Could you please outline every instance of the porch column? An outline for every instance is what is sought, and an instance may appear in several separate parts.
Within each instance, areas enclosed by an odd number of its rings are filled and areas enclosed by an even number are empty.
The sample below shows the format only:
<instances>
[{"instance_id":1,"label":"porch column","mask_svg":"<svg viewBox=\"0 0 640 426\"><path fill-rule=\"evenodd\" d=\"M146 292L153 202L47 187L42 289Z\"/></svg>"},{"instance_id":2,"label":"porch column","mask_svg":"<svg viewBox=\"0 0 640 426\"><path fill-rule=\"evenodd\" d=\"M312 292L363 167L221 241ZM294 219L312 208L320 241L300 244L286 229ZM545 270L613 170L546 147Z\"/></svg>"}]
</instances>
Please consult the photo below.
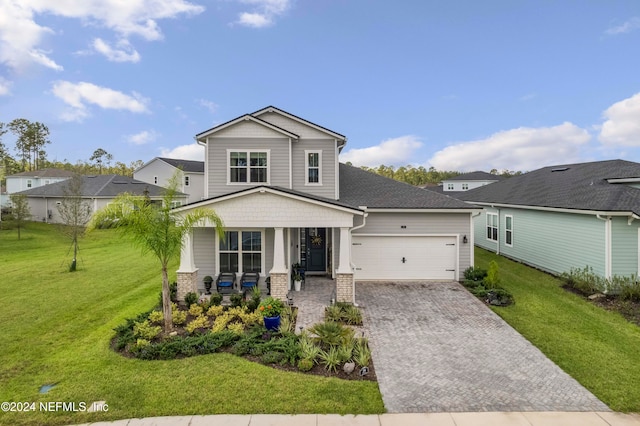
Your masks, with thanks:
<instances>
[{"instance_id":1,"label":"porch column","mask_svg":"<svg viewBox=\"0 0 640 426\"><path fill-rule=\"evenodd\" d=\"M197 293L197 275L198 269L196 268L193 253L193 237L191 231L183 236L181 251L180 265L177 274L177 297L179 301L184 301L184 297L187 293L192 292Z\"/></svg>"},{"instance_id":2,"label":"porch column","mask_svg":"<svg viewBox=\"0 0 640 426\"><path fill-rule=\"evenodd\" d=\"M340 227L340 253L339 266L336 272L336 301L339 302L354 303L355 288L354 276L351 264L351 235L349 231L350 227Z\"/></svg>"},{"instance_id":3,"label":"porch column","mask_svg":"<svg viewBox=\"0 0 640 426\"><path fill-rule=\"evenodd\" d=\"M289 272L285 262L285 256L284 233L282 227L276 227L275 230L273 250L273 266L270 271L271 293L272 297L285 301L288 287Z\"/></svg>"}]
</instances>

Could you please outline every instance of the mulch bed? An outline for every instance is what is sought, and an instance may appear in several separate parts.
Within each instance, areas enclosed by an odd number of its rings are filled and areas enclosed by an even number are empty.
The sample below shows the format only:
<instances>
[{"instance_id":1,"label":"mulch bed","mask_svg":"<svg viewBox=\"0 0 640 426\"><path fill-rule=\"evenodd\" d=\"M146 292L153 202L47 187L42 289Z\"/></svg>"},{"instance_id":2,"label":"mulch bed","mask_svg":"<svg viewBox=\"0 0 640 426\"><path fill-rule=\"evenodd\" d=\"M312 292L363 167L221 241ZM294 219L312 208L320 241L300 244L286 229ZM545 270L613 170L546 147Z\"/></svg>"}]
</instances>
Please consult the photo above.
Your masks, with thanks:
<instances>
[{"instance_id":1,"label":"mulch bed","mask_svg":"<svg viewBox=\"0 0 640 426\"><path fill-rule=\"evenodd\" d=\"M628 321L640 327L640 301L636 300L623 300L618 297L605 295L594 299L590 299L588 294L569 286L565 285L562 288L567 291L575 294L583 298L593 304L609 311L616 312L623 316Z\"/></svg>"}]
</instances>

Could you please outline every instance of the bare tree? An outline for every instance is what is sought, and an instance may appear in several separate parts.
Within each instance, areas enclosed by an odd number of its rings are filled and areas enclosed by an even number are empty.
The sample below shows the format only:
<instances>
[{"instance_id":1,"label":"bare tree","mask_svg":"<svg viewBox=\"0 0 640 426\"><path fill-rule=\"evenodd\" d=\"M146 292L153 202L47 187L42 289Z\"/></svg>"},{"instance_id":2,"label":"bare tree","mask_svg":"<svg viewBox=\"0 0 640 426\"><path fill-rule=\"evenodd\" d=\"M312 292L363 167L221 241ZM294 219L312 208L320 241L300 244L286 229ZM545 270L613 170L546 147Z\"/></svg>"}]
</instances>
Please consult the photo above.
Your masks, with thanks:
<instances>
[{"instance_id":1,"label":"bare tree","mask_svg":"<svg viewBox=\"0 0 640 426\"><path fill-rule=\"evenodd\" d=\"M21 235L21 230L24 226L24 222L28 220L31 216L29 205L27 201L27 196L23 194L15 193L10 195L10 198L12 206L12 214L16 223L18 232L18 238L20 241Z\"/></svg>"},{"instance_id":2,"label":"bare tree","mask_svg":"<svg viewBox=\"0 0 640 426\"><path fill-rule=\"evenodd\" d=\"M69 272L74 272L77 267L77 257L79 249L78 242L80 238L84 235L85 228L91 217L92 211L90 203L83 199L83 177L75 173L71 179L67 180L63 192L64 196L61 202L57 207L64 225L60 228L63 233L70 238L73 249L73 258L69 268Z\"/></svg>"}]
</instances>

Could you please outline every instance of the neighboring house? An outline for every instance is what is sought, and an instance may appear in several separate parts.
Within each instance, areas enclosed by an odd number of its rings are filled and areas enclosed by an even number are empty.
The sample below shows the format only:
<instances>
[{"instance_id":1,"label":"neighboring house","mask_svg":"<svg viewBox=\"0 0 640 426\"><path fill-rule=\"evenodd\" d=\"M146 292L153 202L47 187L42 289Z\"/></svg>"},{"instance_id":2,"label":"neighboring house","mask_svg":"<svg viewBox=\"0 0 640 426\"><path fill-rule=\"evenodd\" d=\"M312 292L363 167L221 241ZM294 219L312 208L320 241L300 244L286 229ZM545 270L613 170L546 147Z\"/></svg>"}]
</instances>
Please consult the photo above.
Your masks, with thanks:
<instances>
[{"instance_id":1,"label":"neighboring house","mask_svg":"<svg viewBox=\"0 0 640 426\"><path fill-rule=\"evenodd\" d=\"M54 183L63 181L72 177L74 173L70 171L59 169L41 169L43 170L28 171L6 176L6 191L7 195L18 192Z\"/></svg>"},{"instance_id":2,"label":"neighboring house","mask_svg":"<svg viewBox=\"0 0 640 426\"><path fill-rule=\"evenodd\" d=\"M0 188L0 208L7 207L9 204L9 196L7 192L6 187L5 185L1 185ZM1 221L1 216L0 219Z\"/></svg>"},{"instance_id":3,"label":"neighboring house","mask_svg":"<svg viewBox=\"0 0 640 426\"><path fill-rule=\"evenodd\" d=\"M204 162L200 161L172 159L170 158L156 157L142 166L134 172L133 177L141 181L161 186L166 187L170 178L178 171L181 173L179 190L184 193L189 195L187 202L190 203L202 200L204 197Z\"/></svg>"},{"instance_id":4,"label":"neighboring house","mask_svg":"<svg viewBox=\"0 0 640 426\"><path fill-rule=\"evenodd\" d=\"M501 176L492 174L482 171L475 171L456 176L442 181L438 186L426 186L423 188L456 197L458 193L470 190L493 183L499 182L505 178Z\"/></svg>"},{"instance_id":5,"label":"neighboring house","mask_svg":"<svg viewBox=\"0 0 640 426\"><path fill-rule=\"evenodd\" d=\"M135 195L148 195L152 201L161 200L164 192L164 188L128 177L117 175L98 175L94 176L82 176L83 181L82 198L87 201L92 211L96 211L110 203L118 195L125 192ZM41 221L49 223L62 223L57 207L65 196L64 192L69 182L63 181L20 192L26 195L29 204L32 220ZM186 202L186 194L181 194L177 197L181 204Z\"/></svg>"},{"instance_id":6,"label":"neighboring house","mask_svg":"<svg viewBox=\"0 0 640 426\"><path fill-rule=\"evenodd\" d=\"M300 263L309 274L326 274L336 280L336 301L354 302L355 293L354 280L460 280L464 270L473 263L473 223L471 214L480 210L461 201L339 163L338 157L346 142L345 136L274 107L267 107L253 113L244 115L196 135L196 141L205 147L205 200L177 208L178 213L187 213L197 208L211 208L224 220L225 236L217 235L213 227L205 226L197 228L186 239L178 275L178 297L182 298L186 292L203 290L202 280L206 275L215 276L221 272L260 272L262 282L269 275L273 297L285 298L290 281L291 264Z\"/></svg>"},{"instance_id":7,"label":"neighboring house","mask_svg":"<svg viewBox=\"0 0 640 426\"><path fill-rule=\"evenodd\" d=\"M475 218L475 243L479 246L555 274L567 272L572 268L592 267L595 273L605 277L638 274L640 265L640 163L618 160L550 166L507 179L500 182L460 194L459 198L484 208L483 213Z\"/></svg>"}]
</instances>

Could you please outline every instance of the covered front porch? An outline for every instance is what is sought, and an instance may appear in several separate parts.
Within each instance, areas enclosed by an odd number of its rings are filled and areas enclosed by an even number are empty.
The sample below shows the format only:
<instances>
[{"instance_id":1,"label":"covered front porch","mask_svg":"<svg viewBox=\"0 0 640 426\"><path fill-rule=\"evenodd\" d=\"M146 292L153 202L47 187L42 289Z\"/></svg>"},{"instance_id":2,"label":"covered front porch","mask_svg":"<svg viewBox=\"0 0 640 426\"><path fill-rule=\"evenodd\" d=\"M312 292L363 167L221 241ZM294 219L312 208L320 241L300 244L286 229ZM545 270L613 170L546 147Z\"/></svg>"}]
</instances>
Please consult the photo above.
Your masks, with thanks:
<instances>
[{"instance_id":1,"label":"covered front porch","mask_svg":"<svg viewBox=\"0 0 640 426\"><path fill-rule=\"evenodd\" d=\"M256 272L260 275L259 286L265 291L267 277L270 282L270 291L272 296L285 301L292 286L292 265L300 265L305 271L306 276L325 276L335 281L335 300L350 303L354 302L354 282L351 261L351 229L362 222L363 210L268 187L260 187L182 207L177 211L186 213L195 208L212 208L224 222L225 233L218 235L213 227L203 224L185 237L178 276L178 298L182 300L187 292L204 293L203 279L209 275L215 280L222 272L232 272L236 278L236 289L240 290L239 282L244 273Z\"/></svg>"}]
</instances>

